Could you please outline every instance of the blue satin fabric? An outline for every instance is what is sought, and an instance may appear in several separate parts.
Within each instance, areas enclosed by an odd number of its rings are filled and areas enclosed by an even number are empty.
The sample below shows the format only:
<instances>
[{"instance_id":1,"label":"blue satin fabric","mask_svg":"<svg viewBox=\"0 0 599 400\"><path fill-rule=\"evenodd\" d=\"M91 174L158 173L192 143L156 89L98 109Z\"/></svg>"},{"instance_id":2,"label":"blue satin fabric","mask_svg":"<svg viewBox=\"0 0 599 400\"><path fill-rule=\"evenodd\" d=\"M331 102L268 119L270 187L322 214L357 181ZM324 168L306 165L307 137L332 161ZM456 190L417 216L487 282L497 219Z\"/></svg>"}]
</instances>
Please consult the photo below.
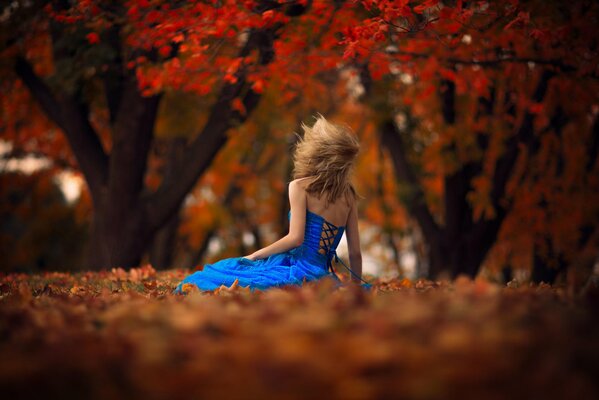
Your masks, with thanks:
<instances>
[{"instance_id":1,"label":"blue satin fabric","mask_svg":"<svg viewBox=\"0 0 599 400\"><path fill-rule=\"evenodd\" d=\"M230 258L220 260L212 264L206 264L202 270L193 273L184 278L174 289L174 293L182 293L182 285L188 283L196 285L200 290L214 290L222 285L231 286L235 280L239 279L238 285L242 287L250 287L250 290L257 289L263 290L272 287L288 285L301 285L304 281L308 282L330 276L340 282L332 267L332 258L339 260L335 251L346 227L339 227L326 254L319 253L322 230L327 221L323 217L308 210L307 209L304 241L300 246L285 252L274 254L266 258L253 261L242 257ZM365 287L370 289L370 284L366 283Z\"/></svg>"}]
</instances>

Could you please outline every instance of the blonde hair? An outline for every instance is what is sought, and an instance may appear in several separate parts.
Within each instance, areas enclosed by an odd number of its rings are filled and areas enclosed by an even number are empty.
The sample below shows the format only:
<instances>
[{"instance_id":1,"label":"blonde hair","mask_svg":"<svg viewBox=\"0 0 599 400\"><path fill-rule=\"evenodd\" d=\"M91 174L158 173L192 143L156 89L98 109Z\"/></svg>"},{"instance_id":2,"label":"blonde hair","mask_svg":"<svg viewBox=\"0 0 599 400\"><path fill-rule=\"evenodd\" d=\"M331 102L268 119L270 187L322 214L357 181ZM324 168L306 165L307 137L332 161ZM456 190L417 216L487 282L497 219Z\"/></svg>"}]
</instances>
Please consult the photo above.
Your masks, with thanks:
<instances>
[{"instance_id":1,"label":"blonde hair","mask_svg":"<svg viewBox=\"0 0 599 400\"><path fill-rule=\"evenodd\" d=\"M345 195L348 202L356 198L356 192L350 181L351 172L353 168L354 161L360 149L360 143L349 127L333 124L328 121L319 113L313 126L309 127L302 122L301 126L304 132L304 138L299 137L293 157L294 165L293 178L297 179L309 177L311 178L305 190L320 199L322 195L326 195L326 204L333 202L342 195Z\"/></svg>"}]
</instances>

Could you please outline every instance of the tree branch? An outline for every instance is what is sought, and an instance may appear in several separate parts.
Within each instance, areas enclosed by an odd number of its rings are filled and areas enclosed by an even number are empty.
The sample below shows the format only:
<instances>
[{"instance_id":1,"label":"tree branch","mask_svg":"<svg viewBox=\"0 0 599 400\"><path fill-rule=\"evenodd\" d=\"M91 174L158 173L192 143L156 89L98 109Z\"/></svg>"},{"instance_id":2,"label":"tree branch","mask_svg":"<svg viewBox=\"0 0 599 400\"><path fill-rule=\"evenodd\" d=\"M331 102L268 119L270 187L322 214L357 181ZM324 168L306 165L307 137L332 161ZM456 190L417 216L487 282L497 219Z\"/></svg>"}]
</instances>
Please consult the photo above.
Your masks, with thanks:
<instances>
[{"instance_id":1,"label":"tree branch","mask_svg":"<svg viewBox=\"0 0 599 400\"><path fill-rule=\"evenodd\" d=\"M406 149L399 132L392 120L388 120L382 124L380 129L381 143L388 151L393 163L395 171L399 179L407 183L410 187L412 196L408 201L406 205L408 209L417 219L429 243L436 245L439 239L440 230L425 202L424 193L406 157Z\"/></svg>"},{"instance_id":2,"label":"tree branch","mask_svg":"<svg viewBox=\"0 0 599 400\"><path fill-rule=\"evenodd\" d=\"M511 177L517 159L519 154L519 145L523 143L528 150L534 145L534 128L533 124L535 116L527 110L524 115L520 124L516 132L507 141L504 154L497 160L492 180L491 196L491 200L496 212L496 217L492 220L482 220L477 223L473 232L475 237L486 237L485 233L490 229L495 230L499 229L503 220L509 211L513 203L513 198L506 198L505 196L508 183ZM539 103L544 99L551 79L555 74L554 71L544 70L540 77L532 97L532 101Z\"/></svg>"},{"instance_id":3,"label":"tree branch","mask_svg":"<svg viewBox=\"0 0 599 400\"><path fill-rule=\"evenodd\" d=\"M56 97L44 81L36 74L28 61L20 56L16 58L15 72L28 88L30 92L50 119L54 121L64 132L94 198L98 197L101 187L106 183L108 158L103 148L98 136L88 120L88 110L86 105L66 96Z\"/></svg>"},{"instance_id":4,"label":"tree branch","mask_svg":"<svg viewBox=\"0 0 599 400\"><path fill-rule=\"evenodd\" d=\"M107 107L108 107L110 121L111 125L115 122L122 98L123 88L125 81L123 59L122 57L120 33L121 26L116 24L109 28L105 34L107 43L111 46L116 55L114 61L109 64L108 69L102 76Z\"/></svg>"},{"instance_id":5,"label":"tree branch","mask_svg":"<svg viewBox=\"0 0 599 400\"><path fill-rule=\"evenodd\" d=\"M155 229L163 224L173 212L177 210L184 198L199 178L209 166L218 152L227 142L226 131L232 127L245 121L250 113L257 105L261 95L251 90L246 80L247 71L243 68L237 75L237 82L224 85L212 109L209 117L203 129L191 144L185 156L182 166L170 176L166 176L158 190L147 199L147 205L149 229ZM249 54L252 50L257 49L259 53L259 62L262 66L270 63L274 56L273 42L281 25L264 30L254 30L238 56L243 57ZM231 103L233 99L240 96L246 111L243 115L232 108Z\"/></svg>"},{"instance_id":6,"label":"tree branch","mask_svg":"<svg viewBox=\"0 0 599 400\"><path fill-rule=\"evenodd\" d=\"M54 96L49 87L37 76L29 62L22 57L17 57L15 64L15 71L19 77L25 84L28 88L33 96L38 102L51 120L61 127L65 125L62 113L61 105L58 100Z\"/></svg>"}]
</instances>

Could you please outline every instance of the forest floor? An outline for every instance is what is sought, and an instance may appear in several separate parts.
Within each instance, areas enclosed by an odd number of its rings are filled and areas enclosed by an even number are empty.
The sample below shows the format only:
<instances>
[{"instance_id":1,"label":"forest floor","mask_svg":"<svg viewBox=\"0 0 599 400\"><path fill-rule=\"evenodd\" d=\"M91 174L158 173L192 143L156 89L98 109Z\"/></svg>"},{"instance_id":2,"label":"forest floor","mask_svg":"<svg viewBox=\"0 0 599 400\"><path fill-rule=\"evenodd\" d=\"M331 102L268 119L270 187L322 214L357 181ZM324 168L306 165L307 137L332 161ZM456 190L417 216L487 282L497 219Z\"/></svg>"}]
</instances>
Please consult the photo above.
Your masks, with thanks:
<instances>
[{"instance_id":1,"label":"forest floor","mask_svg":"<svg viewBox=\"0 0 599 400\"><path fill-rule=\"evenodd\" d=\"M154 271L149 265L135 269L80 273L0 274L0 391L4 398L151 399L203 398L300 399L434 399L455 398L478 399L599 399L599 384L596 373L599 362L599 290L594 287L579 296L571 296L562 288L545 285L500 286L485 281L460 278L453 282L393 280L376 283L369 293L354 285L333 290L333 281L328 278L299 287L286 287L252 292L242 287L205 292L190 289L186 295L171 294L175 286L190 270Z\"/></svg>"}]
</instances>

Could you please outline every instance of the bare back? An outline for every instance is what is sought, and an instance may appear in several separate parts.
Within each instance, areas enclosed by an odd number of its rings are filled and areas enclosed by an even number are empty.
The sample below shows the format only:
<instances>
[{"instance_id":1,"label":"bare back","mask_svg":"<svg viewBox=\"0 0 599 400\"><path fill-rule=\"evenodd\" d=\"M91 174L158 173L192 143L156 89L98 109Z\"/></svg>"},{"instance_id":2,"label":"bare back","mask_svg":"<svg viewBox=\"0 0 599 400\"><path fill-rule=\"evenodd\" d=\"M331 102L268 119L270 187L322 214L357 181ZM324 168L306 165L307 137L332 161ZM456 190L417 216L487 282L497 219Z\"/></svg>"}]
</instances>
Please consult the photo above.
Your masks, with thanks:
<instances>
[{"instance_id":1,"label":"bare back","mask_svg":"<svg viewBox=\"0 0 599 400\"><path fill-rule=\"evenodd\" d=\"M347 199L343 196L339 198L333 203L326 205L326 199L324 195L320 199L306 192L307 208L310 212L320 215L327 221L339 227L342 226L347 226L349 214L351 210L352 204L347 202ZM308 182L308 178L303 178L296 180L305 191Z\"/></svg>"}]
</instances>

